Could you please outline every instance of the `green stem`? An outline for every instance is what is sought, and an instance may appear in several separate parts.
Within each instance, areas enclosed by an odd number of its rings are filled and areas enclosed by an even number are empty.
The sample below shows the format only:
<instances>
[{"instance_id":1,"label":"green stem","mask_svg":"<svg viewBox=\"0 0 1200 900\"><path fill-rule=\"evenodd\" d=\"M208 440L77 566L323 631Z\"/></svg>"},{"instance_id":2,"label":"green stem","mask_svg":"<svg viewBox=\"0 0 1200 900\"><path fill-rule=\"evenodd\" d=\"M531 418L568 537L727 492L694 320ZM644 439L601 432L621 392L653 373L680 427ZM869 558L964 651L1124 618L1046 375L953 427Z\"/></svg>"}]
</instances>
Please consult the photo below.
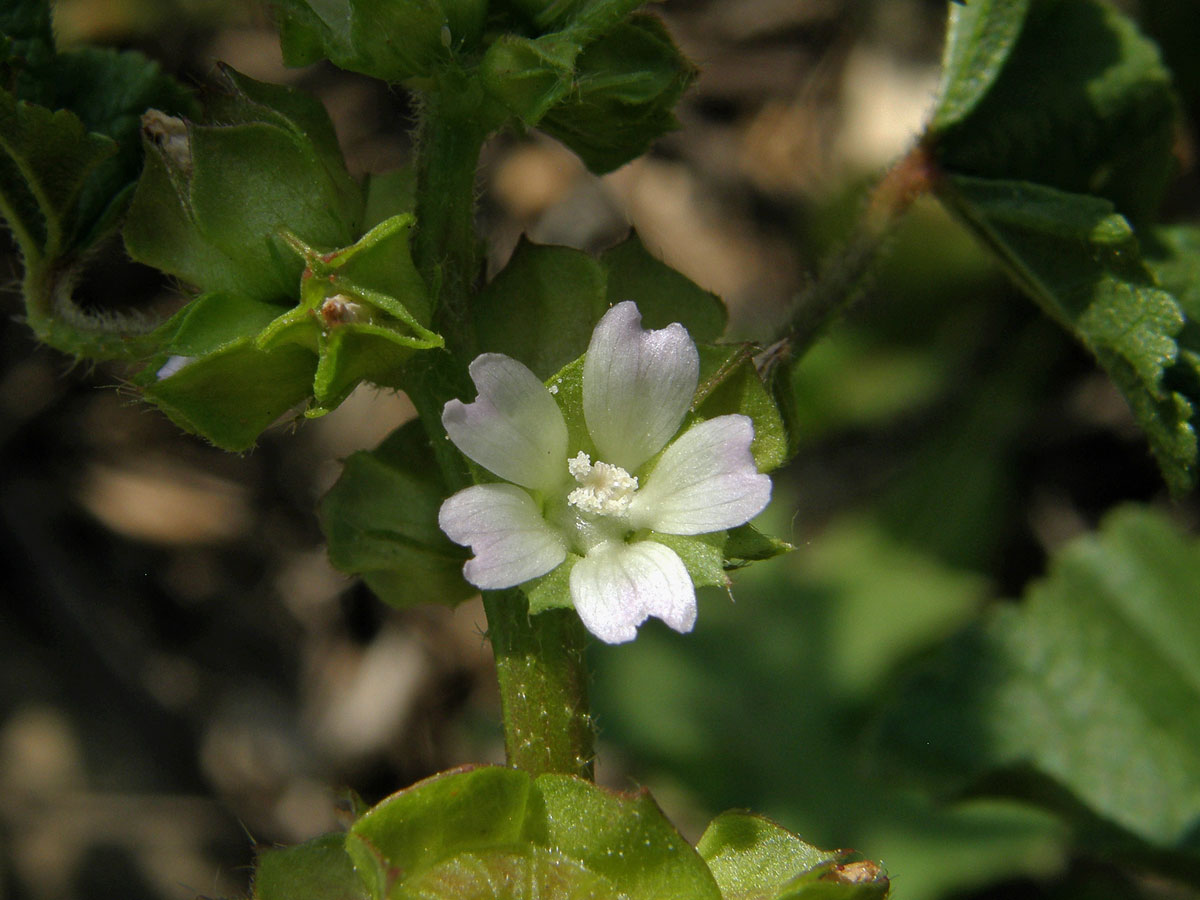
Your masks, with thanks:
<instances>
[{"instance_id":1,"label":"green stem","mask_svg":"<svg viewBox=\"0 0 1200 900\"><path fill-rule=\"evenodd\" d=\"M455 71L441 76L438 85L424 97L418 139L416 221L412 252L417 266L433 294L437 311L436 326L446 338L448 347L460 358L472 359L477 351L468 309L482 271L482 254L475 226L476 194L475 183L479 154L488 132L483 95L476 81Z\"/></svg>"},{"instance_id":2,"label":"green stem","mask_svg":"<svg viewBox=\"0 0 1200 900\"><path fill-rule=\"evenodd\" d=\"M443 403L452 398L466 399L471 388L464 377L465 364L478 353L469 308L479 283L483 261L475 225L475 179L480 149L490 129L487 106L477 82L460 73L447 73L424 99L418 136L416 227L413 243L414 260L435 298L435 327L445 336L449 353L429 352L409 391L431 441L447 486L453 491L470 483L469 474L447 438L440 419ZM586 634L574 610L554 610L530 617L525 596L518 590L485 593L484 601L499 680L508 764L536 774L554 772L592 778L593 730L587 702Z\"/></svg>"},{"instance_id":3,"label":"green stem","mask_svg":"<svg viewBox=\"0 0 1200 900\"><path fill-rule=\"evenodd\" d=\"M575 610L552 610L530 617L524 595L518 590L484 593L484 601L498 673L508 764L534 774L559 773L593 779L594 731L588 705L585 658L586 634Z\"/></svg>"}]
</instances>

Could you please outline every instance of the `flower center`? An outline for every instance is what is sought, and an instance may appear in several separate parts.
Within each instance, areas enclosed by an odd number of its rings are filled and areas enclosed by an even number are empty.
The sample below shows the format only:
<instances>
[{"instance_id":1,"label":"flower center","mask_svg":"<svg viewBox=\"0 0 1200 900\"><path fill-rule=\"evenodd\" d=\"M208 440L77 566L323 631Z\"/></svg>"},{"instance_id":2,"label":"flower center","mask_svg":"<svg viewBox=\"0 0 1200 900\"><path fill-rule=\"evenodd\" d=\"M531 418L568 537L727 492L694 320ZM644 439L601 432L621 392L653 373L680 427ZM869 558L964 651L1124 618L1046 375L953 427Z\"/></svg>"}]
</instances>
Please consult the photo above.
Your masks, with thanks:
<instances>
[{"instance_id":1,"label":"flower center","mask_svg":"<svg viewBox=\"0 0 1200 900\"><path fill-rule=\"evenodd\" d=\"M626 514L638 488L638 480L623 468L600 461L592 463L589 455L581 451L576 457L568 461L568 471L579 485L567 495L567 503L584 513L603 516L622 516Z\"/></svg>"}]
</instances>

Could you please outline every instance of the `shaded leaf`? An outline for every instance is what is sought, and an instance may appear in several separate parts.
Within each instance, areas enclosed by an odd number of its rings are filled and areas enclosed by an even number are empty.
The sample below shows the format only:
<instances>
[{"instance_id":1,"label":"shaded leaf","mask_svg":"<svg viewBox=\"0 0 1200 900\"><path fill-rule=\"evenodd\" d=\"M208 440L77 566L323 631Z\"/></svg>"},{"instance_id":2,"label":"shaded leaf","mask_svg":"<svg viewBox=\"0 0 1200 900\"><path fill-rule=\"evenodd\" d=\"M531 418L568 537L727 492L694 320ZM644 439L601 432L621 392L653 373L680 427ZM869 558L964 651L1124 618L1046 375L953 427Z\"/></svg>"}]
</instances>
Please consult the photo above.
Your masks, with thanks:
<instances>
[{"instance_id":1,"label":"shaded leaf","mask_svg":"<svg viewBox=\"0 0 1200 900\"><path fill-rule=\"evenodd\" d=\"M1039 185L953 176L941 198L970 225L985 245L1001 260L1018 284L1054 319L1087 346L1120 389L1146 433L1167 483L1177 492L1194 486L1197 475L1197 440L1192 420L1197 395L1165 376L1180 357L1176 341L1184 326L1184 315L1175 297L1158 287L1140 257L1138 243L1130 225L1105 199L1068 193Z\"/></svg>"},{"instance_id":2,"label":"shaded leaf","mask_svg":"<svg viewBox=\"0 0 1200 900\"><path fill-rule=\"evenodd\" d=\"M1175 167L1171 152L1177 108L1169 77L1154 44L1139 33L1135 25L1112 5L1094 0L1034 0L1018 39L1005 59L1001 50L1015 24L1016 9L996 18L998 3L980 9L981 23L998 25L1000 42L984 71L991 72L997 61L1005 65L981 99L974 88L965 95L976 100L965 115L940 124L933 136L938 157L947 170L968 175L1035 182L1078 194L1094 194L1112 201L1120 212L1137 222L1153 216ZM974 2L958 16L969 15Z\"/></svg>"},{"instance_id":3,"label":"shaded leaf","mask_svg":"<svg viewBox=\"0 0 1200 900\"><path fill-rule=\"evenodd\" d=\"M719 340L725 331L727 316L724 304L718 296L701 288L681 273L667 265L647 251L636 232L631 232L628 238L602 255L599 261L607 272L606 293L607 304L614 305L626 300L636 301L643 316L645 328L661 328L673 322L680 322L687 328L693 340L699 343L710 343Z\"/></svg>"},{"instance_id":4,"label":"shaded leaf","mask_svg":"<svg viewBox=\"0 0 1200 900\"><path fill-rule=\"evenodd\" d=\"M586 46L577 58L572 91L540 119L539 127L568 146L598 175L611 171L644 153L652 142L678 126L672 109L696 75L696 68L680 53L660 19L647 15L634 15Z\"/></svg>"},{"instance_id":5,"label":"shaded leaf","mask_svg":"<svg viewBox=\"0 0 1200 900\"><path fill-rule=\"evenodd\" d=\"M943 70L938 102L930 127L935 131L943 130L966 117L987 93L998 76L1019 35L1032 0L974 0L970 3L951 6L942 66Z\"/></svg>"},{"instance_id":6,"label":"shaded leaf","mask_svg":"<svg viewBox=\"0 0 1200 900\"><path fill-rule=\"evenodd\" d=\"M565 247L537 245L522 238L507 266L493 279L479 296L472 311L481 351L503 353L525 363L540 379L546 379L586 351L594 327L606 309L604 268L594 258L581 251Z\"/></svg>"},{"instance_id":7,"label":"shaded leaf","mask_svg":"<svg viewBox=\"0 0 1200 900\"><path fill-rule=\"evenodd\" d=\"M366 900L369 896L363 883L355 871L345 848L346 834L336 833L321 836L298 846L267 849L259 853L255 867L252 900Z\"/></svg>"},{"instance_id":8,"label":"shaded leaf","mask_svg":"<svg viewBox=\"0 0 1200 900\"><path fill-rule=\"evenodd\" d=\"M454 604L477 592L461 578L466 552L449 541L437 525L437 514L446 492L439 479L430 476L438 470L419 422L412 422L398 429L375 450L357 452L347 459L339 479L320 503L319 515L332 563L344 572L360 575L380 598L391 605L400 607L432 602Z\"/></svg>"},{"instance_id":9,"label":"shaded leaf","mask_svg":"<svg viewBox=\"0 0 1200 900\"><path fill-rule=\"evenodd\" d=\"M1200 543L1179 533L1160 514L1134 506L1110 514L1098 533L1072 542L1054 559L1047 578L1029 589L1023 605L996 607L982 623L959 634L905 686L884 720L883 738L888 748L926 776L962 789L990 772L989 792L1021 791L1021 781L1003 775L1024 766L1063 786L1078 802L1067 811L1089 826L1094 815L1158 848L1200 852L1195 842L1200 815L1200 719L1188 712L1200 707L1200 610L1195 589L1200 582Z\"/></svg>"},{"instance_id":10,"label":"shaded leaf","mask_svg":"<svg viewBox=\"0 0 1200 900\"><path fill-rule=\"evenodd\" d=\"M486 0L277 0L274 6L285 62L289 66L307 65L325 57L340 67L392 82L430 75L436 67L449 61L452 49L471 48L478 42L486 10Z\"/></svg>"}]
</instances>

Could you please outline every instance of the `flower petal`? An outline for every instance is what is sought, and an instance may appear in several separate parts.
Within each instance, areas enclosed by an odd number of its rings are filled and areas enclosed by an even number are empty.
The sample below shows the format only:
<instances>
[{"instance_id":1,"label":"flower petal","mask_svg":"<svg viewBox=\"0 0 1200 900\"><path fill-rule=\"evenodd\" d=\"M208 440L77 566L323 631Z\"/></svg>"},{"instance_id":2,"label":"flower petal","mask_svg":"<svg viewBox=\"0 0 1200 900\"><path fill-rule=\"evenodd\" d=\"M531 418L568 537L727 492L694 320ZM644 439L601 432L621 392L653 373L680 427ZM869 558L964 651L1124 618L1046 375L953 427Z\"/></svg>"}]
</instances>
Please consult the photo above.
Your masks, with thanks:
<instances>
[{"instance_id":1,"label":"flower petal","mask_svg":"<svg viewBox=\"0 0 1200 900\"><path fill-rule=\"evenodd\" d=\"M634 497L629 512L631 524L668 534L691 535L718 531L744 524L765 508L771 497L771 478L758 472L750 448L754 433L752 421L744 415L724 415L697 424L688 429L667 448Z\"/></svg>"},{"instance_id":2,"label":"flower petal","mask_svg":"<svg viewBox=\"0 0 1200 900\"><path fill-rule=\"evenodd\" d=\"M587 629L606 643L619 643L631 640L636 636L637 629L650 615L659 618L676 631L687 632L692 629L696 616L696 599L693 584L682 561L674 551L661 544L648 540L629 544L618 541L606 541L591 549L571 570L569 579L571 596L578 614Z\"/></svg>"},{"instance_id":3,"label":"flower petal","mask_svg":"<svg viewBox=\"0 0 1200 900\"><path fill-rule=\"evenodd\" d=\"M566 559L566 547L562 536L543 519L536 504L526 491L509 484L489 484L465 488L444 501L439 511L439 526L453 542L470 546L475 556L464 565L464 578L480 589L499 589L512 587L549 572Z\"/></svg>"},{"instance_id":4,"label":"flower petal","mask_svg":"<svg viewBox=\"0 0 1200 900\"><path fill-rule=\"evenodd\" d=\"M546 490L554 487L566 478L567 429L560 410L549 391L525 365L502 354L482 354L470 364L469 373L477 389L477 399L468 405L454 399L444 406L442 420L450 439L468 457L501 478L532 489Z\"/></svg>"},{"instance_id":5,"label":"flower petal","mask_svg":"<svg viewBox=\"0 0 1200 900\"><path fill-rule=\"evenodd\" d=\"M615 306L604 315L594 331L583 366L583 408L589 432L597 447L599 459L632 472L662 448L678 429L696 392L699 372L699 352L684 327L677 323L660 330L645 331L641 327L641 315L634 303L626 301Z\"/></svg>"}]
</instances>

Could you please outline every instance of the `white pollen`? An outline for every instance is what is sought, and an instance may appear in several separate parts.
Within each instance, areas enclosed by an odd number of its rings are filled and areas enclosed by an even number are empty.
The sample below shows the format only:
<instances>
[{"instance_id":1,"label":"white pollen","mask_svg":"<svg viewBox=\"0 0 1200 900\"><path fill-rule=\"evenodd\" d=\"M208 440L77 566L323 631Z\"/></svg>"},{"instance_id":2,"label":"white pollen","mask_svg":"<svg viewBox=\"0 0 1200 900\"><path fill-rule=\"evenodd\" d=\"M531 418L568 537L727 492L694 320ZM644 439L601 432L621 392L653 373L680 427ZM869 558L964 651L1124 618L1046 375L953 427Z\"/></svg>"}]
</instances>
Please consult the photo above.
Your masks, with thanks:
<instances>
[{"instance_id":1,"label":"white pollen","mask_svg":"<svg viewBox=\"0 0 1200 900\"><path fill-rule=\"evenodd\" d=\"M569 493L567 499L569 504L586 513L607 516L621 516L627 512L638 486L638 480L621 467L598 461L593 465L588 454L581 452L568 462L568 471L580 486Z\"/></svg>"},{"instance_id":2,"label":"white pollen","mask_svg":"<svg viewBox=\"0 0 1200 900\"><path fill-rule=\"evenodd\" d=\"M549 386L548 390L552 395L556 395L559 389L558 382Z\"/></svg>"}]
</instances>

